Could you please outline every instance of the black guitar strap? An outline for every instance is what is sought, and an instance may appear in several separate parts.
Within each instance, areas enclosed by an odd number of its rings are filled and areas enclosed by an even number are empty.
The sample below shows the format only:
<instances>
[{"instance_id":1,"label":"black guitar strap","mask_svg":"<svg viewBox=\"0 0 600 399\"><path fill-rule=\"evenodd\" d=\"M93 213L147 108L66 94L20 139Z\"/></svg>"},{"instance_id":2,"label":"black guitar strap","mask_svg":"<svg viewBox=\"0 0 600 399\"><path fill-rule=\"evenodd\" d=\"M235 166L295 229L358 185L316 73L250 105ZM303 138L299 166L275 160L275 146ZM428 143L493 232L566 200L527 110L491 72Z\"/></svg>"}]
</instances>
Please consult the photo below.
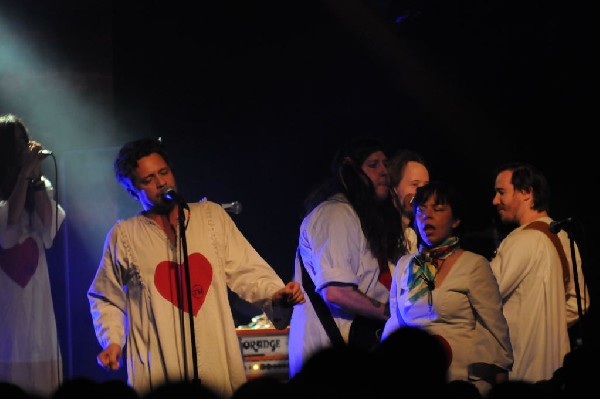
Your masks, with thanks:
<instances>
[{"instance_id":1,"label":"black guitar strap","mask_svg":"<svg viewBox=\"0 0 600 399\"><path fill-rule=\"evenodd\" d=\"M341 346L346 345L334 319L329 309L322 298L315 290L314 282L313 281L306 270L301 256L298 249L297 254L302 270L302 284L306 293L309 297L314 309L330 340L334 346Z\"/></svg>"}]
</instances>

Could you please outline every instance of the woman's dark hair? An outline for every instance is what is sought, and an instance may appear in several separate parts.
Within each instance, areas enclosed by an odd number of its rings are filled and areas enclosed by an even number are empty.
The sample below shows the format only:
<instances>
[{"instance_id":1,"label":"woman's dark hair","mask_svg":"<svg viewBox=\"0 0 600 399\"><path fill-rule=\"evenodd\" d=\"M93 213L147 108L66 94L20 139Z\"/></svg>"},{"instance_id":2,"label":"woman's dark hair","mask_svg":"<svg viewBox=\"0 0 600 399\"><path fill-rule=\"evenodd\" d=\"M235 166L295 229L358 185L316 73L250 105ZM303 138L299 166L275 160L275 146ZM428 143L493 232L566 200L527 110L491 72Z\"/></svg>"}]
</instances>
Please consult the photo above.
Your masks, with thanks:
<instances>
[{"instance_id":1,"label":"woman's dark hair","mask_svg":"<svg viewBox=\"0 0 600 399\"><path fill-rule=\"evenodd\" d=\"M404 238L400 214L395 206L391 195L384 200L377 199L372 181L362 170L362 163L373 153L379 151L386 153L384 146L379 140L368 137L354 139L343 146L336 152L331 165L331 177L310 194L305 201L306 214L310 213L314 208L335 194L340 193L344 195L359 217L364 235L375 258L388 260L395 263L401 255L405 253Z\"/></svg>"},{"instance_id":2,"label":"woman's dark hair","mask_svg":"<svg viewBox=\"0 0 600 399\"><path fill-rule=\"evenodd\" d=\"M453 218L464 221L465 210L463 198L455 187L448 183L440 181L431 181L421 187L417 188L415 196L412 201L413 211L413 215L418 207L426 203L430 198L435 197L435 205L446 205L451 206ZM455 229L456 233L464 223L462 223Z\"/></svg>"},{"instance_id":3,"label":"woman's dark hair","mask_svg":"<svg viewBox=\"0 0 600 399\"><path fill-rule=\"evenodd\" d=\"M129 182L134 183L134 172L138 165L138 160L153 153L159 154L165 161L170 168L171 166L165 147L161 139L148 139L144 138L129 142L122 146L114 162L114 170L116 179L127 189L129 189Z\"/></svg>"},{"instance_id":4,"label":"woman's dark hair","mask_svg":"<svg viewBox=\"0 0 600 399\"><path fill-rule=\"evenodd\" d=\"M20 170L20 164L18 163L19 155L15 151L16 144L15 139L15 133L17 129L21 129L29 137L28 130L23 121L18 117L12 114L0 115L0 199L8 199L13 189Z\"/></svg>"}]
</instances>

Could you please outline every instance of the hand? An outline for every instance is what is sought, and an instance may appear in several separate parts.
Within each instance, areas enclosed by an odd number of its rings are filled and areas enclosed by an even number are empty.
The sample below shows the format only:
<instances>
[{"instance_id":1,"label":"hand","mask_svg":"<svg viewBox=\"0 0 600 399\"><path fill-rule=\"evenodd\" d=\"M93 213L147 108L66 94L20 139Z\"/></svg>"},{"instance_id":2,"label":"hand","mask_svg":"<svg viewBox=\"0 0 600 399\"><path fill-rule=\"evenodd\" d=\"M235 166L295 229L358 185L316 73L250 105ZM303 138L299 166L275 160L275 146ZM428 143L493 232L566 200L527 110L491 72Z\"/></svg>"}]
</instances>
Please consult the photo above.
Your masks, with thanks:
<instances>
[{"instance_id":1,"label":"hand","mask_svg":"<svg viewBox=\"0 0 600 399\"><path fill-rule=\"evenodd\" d=\"M108 347L101 352L97 357L98 364L107 370L113 370L115 371L120 369L121 363L122 354L122 350L121 346L117 344L111 343Z\"/></svg>"},{"instance_id":2,"label":"hand","mask_svg":"<svg viewBox=\"0 0 600 399\"><path fill-rule=\"evenodd\" d=\"M288 282L285 287L277 291L273 294L272 298L274 302L280 304L293 305L300 304L305 302L304 294L300 284L296 282Z\"/></svg>"},{"instance_id":3,"label":"hand","mask_svg":"<svg viewBox=\"0 0 600 399\"><path fill-rule=\"evenodd\" d=\"M27 177L31 178L35 178L41 174L40 169L41 161L44 157L39 154L43 150L43 146L39 143L35 141L31 140L28 145L23 151L21 155L21 165L22 171Z\"/></svg>"}]
</instances>

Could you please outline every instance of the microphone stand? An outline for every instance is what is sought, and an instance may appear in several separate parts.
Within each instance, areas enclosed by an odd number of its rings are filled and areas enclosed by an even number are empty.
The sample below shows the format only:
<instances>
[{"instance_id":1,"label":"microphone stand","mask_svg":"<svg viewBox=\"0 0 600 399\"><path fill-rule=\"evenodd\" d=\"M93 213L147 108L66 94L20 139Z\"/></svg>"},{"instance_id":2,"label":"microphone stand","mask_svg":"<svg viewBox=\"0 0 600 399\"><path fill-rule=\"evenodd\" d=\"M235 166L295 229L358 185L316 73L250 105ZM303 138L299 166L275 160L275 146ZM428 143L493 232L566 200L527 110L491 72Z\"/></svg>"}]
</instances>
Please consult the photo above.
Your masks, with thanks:
<instances>
[{"instance_id":1,"label":"microphone stand","mask_svg":"<svg viewBox=\"0 0 600 399\"><path fill-rule=\"evenodd\" d=\"M192 303L192 297L190 275L185 226L185 217L184 210L187 205L183 203L178 203L178 218L179 230L184 262L184 269L186 285L187 302L189 314L189 322L193 370L194 376L192 382L196 383L200 383L200 380L198 376L197 357L197 352L195 336L194 319ZM187 378L187 371L186 373L186 380Z\"/></svg>"},{"instance_id":2,"label":"microphone stand","mask_svg":"<svg viewBox=\"0 0 600 399\"><path fill-rule=\"evenodd\" d=\"M573 235L570 228L563 228L567 233L569 238L570 244L570 255L571 253L573 271L575 292L576 292L577 304L579 319L579 327L581 339L581 347L584 343L584 323L582 306L581 301L581 295L578 276L578 272L575 251L575 244Z\"/></svg>"}]
</instances>

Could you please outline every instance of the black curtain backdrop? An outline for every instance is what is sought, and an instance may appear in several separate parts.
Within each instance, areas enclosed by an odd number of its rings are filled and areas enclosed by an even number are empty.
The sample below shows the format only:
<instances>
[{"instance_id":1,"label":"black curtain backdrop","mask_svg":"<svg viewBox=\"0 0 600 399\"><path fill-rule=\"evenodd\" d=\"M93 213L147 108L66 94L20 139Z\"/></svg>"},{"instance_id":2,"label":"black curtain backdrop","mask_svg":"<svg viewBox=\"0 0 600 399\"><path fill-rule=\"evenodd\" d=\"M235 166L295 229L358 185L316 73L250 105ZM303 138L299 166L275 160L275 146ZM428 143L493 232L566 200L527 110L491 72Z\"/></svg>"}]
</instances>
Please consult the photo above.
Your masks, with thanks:
<instances>
[{"instance_id":1,"label":"black curtain backdrop","mask_svg":"<svg viewBox=\"0 0 600 399\"><path fill-rule=\"evenodd\" d=\"M11 3L14 19L26 21L39 37L48 36L61 53L57 58L74 70L83 86L89 81L88 95L110 86L110 100L105 100L114 120L114 132L92 135L84 140L65 140L53 142L55 153L63 155L66 190L74 199L65 199L69 229L53 249L56 271L53 277L63 347L69 360L67 376L82 374L101 379L110 378L95 365L96 344L84 293L97 266L105 233L115 217L126 217L137 211L135 202L122 193L112 177L112 161L118 147L128 140L144 137L162 137L173 157L180 193L191 202L205 197L220 204L237 200L243 204L242 214L232 216L242 232L285 281L291 279L304 196L327 175L330 160L338 145L354 136L369 135L382 139L392 152L406 147L421 152L430 164L431 178L449 180L458 186L469 202L464 245L489 257L494 250L493 229L498 225L492 204L495 166L516 159L533 163L546 173L552 188L552 216L556 219L572 217L578 221L577 239L584 252L584 270L594 298L597 276L592 254L599 223L592 192L600 171L593 141L597 126L596 48L598 36L595 6L586 2L524 2L348 0L189 2L180 0L68 1L51 2L24 0ZM99 174L85 189L104 192L96 197L77 185L77 178ZM233 312L245 322L252 312L241 304ZM11 99L0 98L1 112L11 112ZM80 156L80 150L95 160L92 169ZM97 75L109 77L110 84L99 87ZM91 128L89 124L77 130L82 136ZM81 272L70 270L75 261Z\"/></svg>"}]
</instances>

